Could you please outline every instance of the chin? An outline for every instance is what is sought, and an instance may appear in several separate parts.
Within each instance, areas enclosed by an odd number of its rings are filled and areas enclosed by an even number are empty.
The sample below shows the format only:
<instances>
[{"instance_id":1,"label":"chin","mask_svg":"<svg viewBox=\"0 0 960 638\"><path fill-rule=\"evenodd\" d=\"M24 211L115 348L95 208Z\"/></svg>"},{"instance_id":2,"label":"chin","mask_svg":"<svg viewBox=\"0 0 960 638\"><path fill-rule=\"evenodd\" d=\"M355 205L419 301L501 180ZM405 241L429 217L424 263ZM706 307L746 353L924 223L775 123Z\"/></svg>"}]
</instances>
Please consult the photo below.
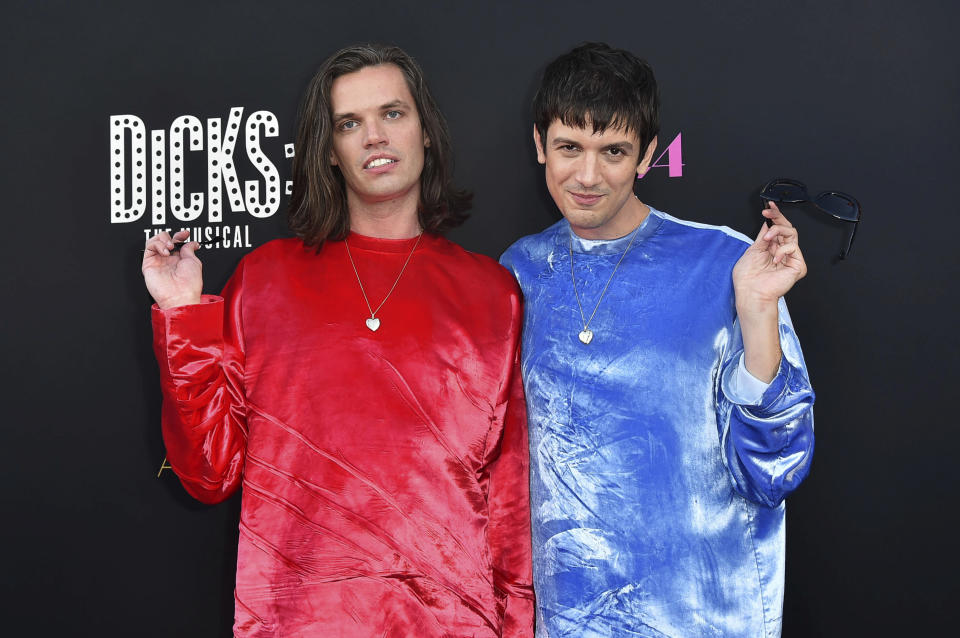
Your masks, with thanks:
<instances>
[{"instance_id":1,"label":"chin","mask_svg":"<svg viewBox=\"0 0 960 638\"><path fill-rule=\"evenodd\" d=\"M590 230L602 225L602 221L597 219L597 216L586 213L580 210L562 211L562 214L572 227Z\"/></svg>"}]
</instances>

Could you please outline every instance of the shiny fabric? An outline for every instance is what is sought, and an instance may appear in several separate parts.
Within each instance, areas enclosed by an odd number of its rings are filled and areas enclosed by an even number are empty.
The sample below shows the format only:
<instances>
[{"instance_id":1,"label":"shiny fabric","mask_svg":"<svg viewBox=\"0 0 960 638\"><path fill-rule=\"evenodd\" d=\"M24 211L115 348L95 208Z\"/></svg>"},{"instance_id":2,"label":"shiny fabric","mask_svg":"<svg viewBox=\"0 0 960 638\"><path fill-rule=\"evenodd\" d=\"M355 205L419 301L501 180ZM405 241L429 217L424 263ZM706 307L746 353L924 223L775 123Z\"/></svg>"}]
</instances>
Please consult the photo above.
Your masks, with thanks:
<instances>
[{"instance_id":1,"label":"shiny fabric","mask_svg":"<svg viewBox=\"0 0 960 638\"><path fill-rule=\"evenodd\" d=\"M569 247L571 231L565 220L510 247L501 260L518 278L525 298L522 364L530 425L534 573L540 637L779 636L784 574L784 499L807 475L813 451L812 392L796 337L781 299L780 332L783 355L779 373L753 406L733 402L728 385L743 353L731 281L731 268L750 242L730 229L683 222L654 209L645 220L589 326L596 335L588 346L577 340L582 324L571 281ZM576 281L588 317L630 238L593 242L572 236Z\"/></svg>"},{"instance_id":2,"label":"shiny fabric","mask_svg":"<svg viewBox=\"0 0 960 638\"><path fill-rule=\"evenodd\" d=\"M533 632L526 425L518 356L522 307L516 283L494 260L469 253L439 237L425 235L393 292L379 313L381 328L373 333L363 323L369 314L342 242L328 242L319 253L294 239L270 242L244 258L220 297L205 297L203 304L153 312L155 345L164 390L163 431L170 463L191 495L209 504L223 500L242 484L234 635L351 637L530 636ZM382 240L353 235L347 238L363 284L374 308L385 297L413 246L413 240Z\"/></svg>"}]
</instances>

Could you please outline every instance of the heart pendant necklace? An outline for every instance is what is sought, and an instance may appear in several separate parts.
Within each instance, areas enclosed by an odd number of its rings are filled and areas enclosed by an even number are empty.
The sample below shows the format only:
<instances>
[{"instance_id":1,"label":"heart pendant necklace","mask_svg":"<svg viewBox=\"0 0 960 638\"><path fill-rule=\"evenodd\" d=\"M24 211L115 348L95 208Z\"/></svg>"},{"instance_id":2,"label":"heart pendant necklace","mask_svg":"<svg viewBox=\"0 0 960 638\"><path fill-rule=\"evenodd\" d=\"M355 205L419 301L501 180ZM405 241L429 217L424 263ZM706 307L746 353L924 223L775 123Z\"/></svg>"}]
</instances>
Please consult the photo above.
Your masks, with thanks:
<instances>
[{"instance_id":1,"label":"heart pendant necklace","mask_svg":"<svg viewBox=\"0 0 960 638\"><path fill-rule=\"evenodd\" d=\"M589 318L585 318L576 283L574 272L574 266L572 246L572 228L570 231L569 243L568 245L571 268L571 279L581 318L583 324L583 328L578 335L579 340L585 345L590 344L594 337L593 331L589 329L589 324L596 314L602 300L617 270L624 259L632 244L640 227L639 225L634 231L623 253L614 268L603 289Z\"/></svg>"},{"instance_id":2,"label":"heart pendant necklace","mask_svg":"<svg viewBox=\"0 0 960 638\"><path fill-rule=\"evenodd\" d=\"M387 293L384 298L374 310L371 306L350 251L348 240L346 238L344 241L348 257L354 272L362 294L371 316L365 320L366 327L372 332L376 332L381 327L381 319L376 316L396 287L400 279L411 259L422 237L423 230L418 235L415 243L389 291Z\"/></svg>"}]
</instances>

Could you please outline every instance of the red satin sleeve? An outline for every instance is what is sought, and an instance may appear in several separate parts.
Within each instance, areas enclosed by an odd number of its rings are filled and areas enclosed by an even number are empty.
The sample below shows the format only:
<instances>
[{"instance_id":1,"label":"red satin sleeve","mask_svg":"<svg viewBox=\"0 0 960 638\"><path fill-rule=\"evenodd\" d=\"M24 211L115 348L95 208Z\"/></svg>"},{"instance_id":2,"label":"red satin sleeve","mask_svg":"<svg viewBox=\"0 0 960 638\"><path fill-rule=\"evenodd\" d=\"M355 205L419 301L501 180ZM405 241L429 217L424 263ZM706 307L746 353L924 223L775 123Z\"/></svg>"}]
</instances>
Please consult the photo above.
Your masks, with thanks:
<instances>
[{"instance_id":1,"label":"red satin sleeve","mask_svg":"<svg viewBox=\"0 0 960 638\"><path fill-rule=\"evenodd\" d=\"M241 484L247 435L244 389L244 352L241 309L243 269L242 263L225 288L221 297L204 294L202 303L162 310L154 304L152 311L155 354L159 365L163 398L162 429L168 461L188 493L204 503L213 504L227 499Z\"/></svg>"},{"instance_id":2,"label":"red satin sleeve","mask_svg":"<svg viewBox=\"0 0 960 638\"><path fill-rule=\"evenodd\" d=\"M516 346L511 376L507 381L508 396L506 401L498 406L502 427L498 437L491 435L490 439L500 444L491 451L496 455L489 467L490 478L488 539L491 550L495 589L506 597L502 631L503 638L532 637L534 624L534 595L532 583L532 556L529 499L529 458L525 400L520 369L519 345ZM513 333L519 341L521 319L520 300L518 296L513 300L517 307L514 313L516 328Z\"/></svg>"}]
</instances>

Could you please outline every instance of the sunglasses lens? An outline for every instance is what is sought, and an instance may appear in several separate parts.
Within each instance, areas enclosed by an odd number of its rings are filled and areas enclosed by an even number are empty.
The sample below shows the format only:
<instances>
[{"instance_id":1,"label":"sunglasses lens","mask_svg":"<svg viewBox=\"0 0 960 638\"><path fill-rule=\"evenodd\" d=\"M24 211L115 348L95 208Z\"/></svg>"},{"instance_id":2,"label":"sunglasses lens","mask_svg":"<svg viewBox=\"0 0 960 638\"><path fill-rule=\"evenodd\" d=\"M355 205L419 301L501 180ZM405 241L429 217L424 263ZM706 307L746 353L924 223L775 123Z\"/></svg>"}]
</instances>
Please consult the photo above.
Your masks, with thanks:
<instances>
[{"instance_id":1,"label":"sunglasses lens","mask_svg":"<svg viewBox=\"0 0 960 638\"><path fill-rule=\"evenodd\" d=\"M778 202L797 202L806 201L808 198L805 187L801 184L781 181L776 181L767 185L760 194L762 198Z\"/></svg>"},{"instance_id":2,"label":"sunglasses lens","mask_svg":"<svg viewBox=\"0 0 960 638\"><path fill-rule=\"evenodd\" d=\"M860 210L857 202L852 198L841 193L823 193L816 198L815 204L819 207L837 218L848 221L854 222L859 219Z\"/></svg>"}]
</instances>

